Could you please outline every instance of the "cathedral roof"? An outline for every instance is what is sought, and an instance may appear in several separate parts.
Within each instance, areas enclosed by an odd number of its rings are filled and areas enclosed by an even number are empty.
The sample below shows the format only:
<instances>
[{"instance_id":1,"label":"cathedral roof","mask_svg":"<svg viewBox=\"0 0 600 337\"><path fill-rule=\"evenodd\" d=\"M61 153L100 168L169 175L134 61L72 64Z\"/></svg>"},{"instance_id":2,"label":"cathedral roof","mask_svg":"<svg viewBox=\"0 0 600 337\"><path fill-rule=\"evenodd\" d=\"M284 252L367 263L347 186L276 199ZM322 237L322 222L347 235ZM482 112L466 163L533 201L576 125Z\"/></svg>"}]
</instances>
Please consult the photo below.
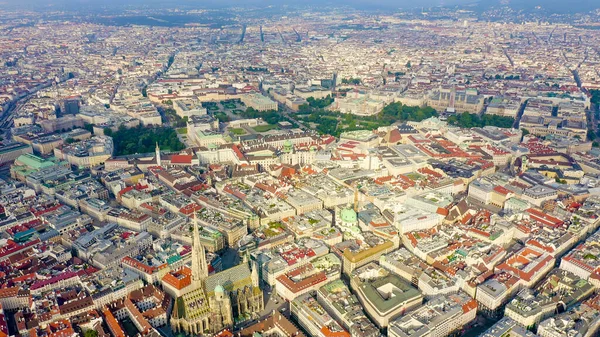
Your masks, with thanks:
<instances>
[{"instance_id":1,"label":"cathedral roof","mask_svg":"<svg viewBox=\"0 0 600 337\"><path fill-rule=\"evenodd\" d=\"M251 271L246 262L238 265L207 277L205 281L205 289L207 294L213 293L219 285L220 286L229 292L242 289L246 286L252 286Z\"/></svg>"}]
</instances>

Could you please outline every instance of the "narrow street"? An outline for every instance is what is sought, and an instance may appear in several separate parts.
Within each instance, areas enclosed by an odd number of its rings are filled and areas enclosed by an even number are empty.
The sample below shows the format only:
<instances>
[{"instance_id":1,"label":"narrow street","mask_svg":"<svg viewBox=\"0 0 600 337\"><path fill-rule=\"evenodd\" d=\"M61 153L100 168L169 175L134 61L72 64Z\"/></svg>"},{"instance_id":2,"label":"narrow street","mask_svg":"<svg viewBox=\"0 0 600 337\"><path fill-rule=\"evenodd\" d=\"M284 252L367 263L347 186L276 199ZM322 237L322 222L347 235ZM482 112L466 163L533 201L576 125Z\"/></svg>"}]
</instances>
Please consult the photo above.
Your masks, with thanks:
<instances>
[{"instance_id":1,"label":"narrow street","mask_svg":"<svg viewBox=\"0 0 600 337\"><path fill-rule=\"evenodd\" d=\"M523 115L525 109L527 105L527 100L525 100L521 105L519 109L515 118L515 121L512 128L517 129L519 128L520 121Z\"/></svg>"}]
</instances>

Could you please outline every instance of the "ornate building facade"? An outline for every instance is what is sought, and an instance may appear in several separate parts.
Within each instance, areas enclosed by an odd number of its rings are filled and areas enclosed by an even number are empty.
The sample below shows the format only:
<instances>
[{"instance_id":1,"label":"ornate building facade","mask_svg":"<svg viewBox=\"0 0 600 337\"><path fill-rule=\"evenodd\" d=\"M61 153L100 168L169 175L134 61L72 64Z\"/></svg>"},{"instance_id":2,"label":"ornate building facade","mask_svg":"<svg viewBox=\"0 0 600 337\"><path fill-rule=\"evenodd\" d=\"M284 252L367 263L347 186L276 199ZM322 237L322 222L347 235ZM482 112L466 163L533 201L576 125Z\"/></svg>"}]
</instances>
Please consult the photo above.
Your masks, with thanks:
<instances>
[{"instance_id":1,"label":"ornate building facade","mask_svg":"<svg viewBox=\"0 0 600 337\"><path fill-rule=\"evenodd\" d=\"M258 272L256 266L251 269L247 261L223 271L209 276L204 247L200 243L198 224L195 222L193 233L192 256L192 281L190 285L183 289L181 296L177 298L171 319L171 325L174 331L180 331L194 335L213 334L234 325L234 319L243 320L252 318L264 309L263 293L259 286Z\"/></svg>"}]
</instances>

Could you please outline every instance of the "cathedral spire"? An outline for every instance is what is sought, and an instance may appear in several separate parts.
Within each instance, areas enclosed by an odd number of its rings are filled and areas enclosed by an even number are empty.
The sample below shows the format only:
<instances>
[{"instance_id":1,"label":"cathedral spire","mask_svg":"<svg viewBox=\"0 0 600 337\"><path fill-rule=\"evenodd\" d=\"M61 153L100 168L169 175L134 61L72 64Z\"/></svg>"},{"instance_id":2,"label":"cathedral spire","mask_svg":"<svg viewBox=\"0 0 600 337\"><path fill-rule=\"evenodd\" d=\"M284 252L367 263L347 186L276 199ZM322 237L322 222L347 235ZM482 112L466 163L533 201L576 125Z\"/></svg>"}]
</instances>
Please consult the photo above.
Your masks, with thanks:
<instances>
[{"instance_id":1,"label":"cathedral spire","mask_svg":"<svg viewBox=\"0 0 600 337\"><path fill-rule=\"evenodd\" d=\"M200 282L208 276L208 269L206 259L206 254L204 248L200 242L200 237L196 212L194 212L193 227L192 259L192 282L196 284Z\"/></svg>"},{"instance_id":2,"label":"cathedral spire","mask_svg":"<svg viewBox=\"0 0 600 337\"><path fill-rule=\"evenodd\" d=\"M258 264L257 266L257 264L254 260L251 264L252 271L251 275L252 283L253 287L259 287Z\"/></svg>"}]
</instances>

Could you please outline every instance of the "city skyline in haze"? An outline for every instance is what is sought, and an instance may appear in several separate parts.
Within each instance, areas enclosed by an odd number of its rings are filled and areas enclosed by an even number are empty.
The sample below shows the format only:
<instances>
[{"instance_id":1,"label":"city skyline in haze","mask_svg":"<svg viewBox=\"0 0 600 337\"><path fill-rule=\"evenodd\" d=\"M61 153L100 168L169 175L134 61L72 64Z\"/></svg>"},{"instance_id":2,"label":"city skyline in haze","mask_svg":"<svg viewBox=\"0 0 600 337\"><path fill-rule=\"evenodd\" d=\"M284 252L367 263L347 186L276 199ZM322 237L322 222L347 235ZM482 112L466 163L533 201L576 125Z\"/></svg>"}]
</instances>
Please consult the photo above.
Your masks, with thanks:
<instances>
[{"instance_id":1,"label":"city skyline in haze","mask_svg":"<svg viewBox=\"0 0 600 337\"><path fill-rule=\"evenodd\" d=\"M388 10L456 6L467 6L476 10L482 10L494 7L507 6L517 10L545 10L552 13L585 12L600 8L600 4L592 0L584 0L573 3L569 1L555 0L425 0L417 2L406 0L377 0L373 1L359 0L349 0L345 1L333 0L320 1L316 0L303 1L300 5L297 1L287 0L229 0L219 1L169 0L165 1L153 0L128 0L124 1L114 0L97 1L93 0L25 0L20 2L6 1L0 1L0 8L39 10L50 9L65 10L118 8L128 7L153 8L201 8L214 9L232 7L257 7L276 6L309 7L321 8L328 7L350 7L365 10Z\"/></svg>"}]
</instances>

